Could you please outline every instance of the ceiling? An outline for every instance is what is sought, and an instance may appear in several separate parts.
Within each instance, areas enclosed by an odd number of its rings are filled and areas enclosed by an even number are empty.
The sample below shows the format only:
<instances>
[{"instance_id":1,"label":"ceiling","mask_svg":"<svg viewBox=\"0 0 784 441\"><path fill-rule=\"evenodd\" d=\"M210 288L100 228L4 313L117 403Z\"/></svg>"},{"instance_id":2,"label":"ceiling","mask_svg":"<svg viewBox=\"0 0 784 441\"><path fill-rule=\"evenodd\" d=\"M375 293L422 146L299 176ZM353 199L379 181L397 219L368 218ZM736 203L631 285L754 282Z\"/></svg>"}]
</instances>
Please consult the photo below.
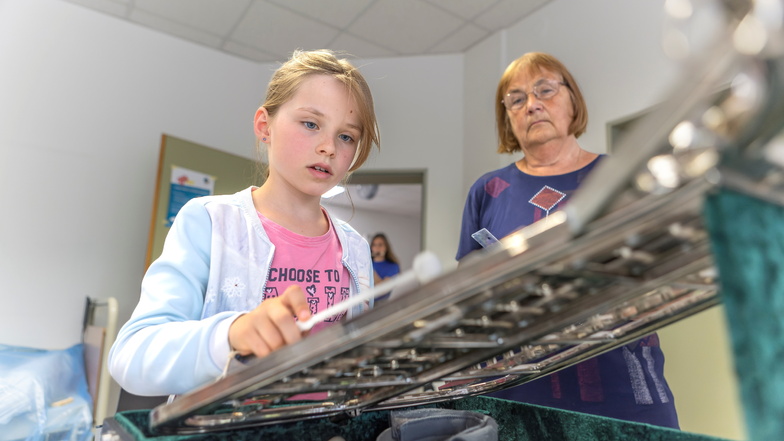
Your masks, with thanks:
<instances>
[{"instance_id":1,"label":"ceiling","mask_svg":"<svg viewBox=\"0 0 784 441\"><path fill-rule=\"evenodd\" d=\"M399 56L432 55L464 52L492 34L519 21L539 8L550 0L63 0L151 29L232 55L258 62L281 62L287 59L295 48L312 49L326 48L342 51L359 58L383 58ZM422 185L382 184L373 199L362 198L350 185L351 201L344 195L324 203L409 216L421 216Z\"/></svg>"},{"instance_id":2,"label":"ceiling","mask_svg":"<svg viewBox=\"0 0 784 441\"><path fill-rule=\"evenodd\" d=\"M385 213L389 213L401 216L416 217L421 217L423 184L351 184L346 186L347 192L328 199L322 199L322 204L328 208L334 206ZM369 192L363 191L370 189L374 185L378 186Z\"/></svg>"},{"instance_id":3,"label":"ceiling","mask_svg":"<svg viewBox=\"0 0 784 441\"><path fill-rule=\"evenodd\" d=\"M294 49L315 49L326 48L343 51L355 57L368 58L459 53L465 51L492 34L517 22L550 0L63 0L149 28L227 53L259 62L280 62L288 58Z\"/></svg>"}]
</instances>

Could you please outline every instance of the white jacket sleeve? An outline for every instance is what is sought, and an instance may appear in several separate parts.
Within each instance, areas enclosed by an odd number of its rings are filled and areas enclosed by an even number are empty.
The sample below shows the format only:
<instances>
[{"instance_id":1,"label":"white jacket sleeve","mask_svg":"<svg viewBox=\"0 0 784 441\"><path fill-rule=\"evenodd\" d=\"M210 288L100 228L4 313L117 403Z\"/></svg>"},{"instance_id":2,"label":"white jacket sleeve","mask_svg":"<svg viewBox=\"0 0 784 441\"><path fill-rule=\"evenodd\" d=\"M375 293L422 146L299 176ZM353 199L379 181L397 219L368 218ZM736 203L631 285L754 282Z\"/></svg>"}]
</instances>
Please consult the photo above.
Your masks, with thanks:
<instances>
[{"instance_id":1,"label":"white jacket sleeve","mask_svg":"<svg viewBox=\"0 0 784 441\"><path fill-rule=\"evenodd\" d=\"M158 395L181 394L214 380L220 374L229 351L228 328L240 312L223 312L202 320L202 312L209 273L211 244L211 220L203 204L192 200L180 210L167 236L161 256L151 264L143 279L140 300L131 318L120 330L109 355L109 371L119 384L129 392L139 395Z\"/></svg>"}]
</instances>

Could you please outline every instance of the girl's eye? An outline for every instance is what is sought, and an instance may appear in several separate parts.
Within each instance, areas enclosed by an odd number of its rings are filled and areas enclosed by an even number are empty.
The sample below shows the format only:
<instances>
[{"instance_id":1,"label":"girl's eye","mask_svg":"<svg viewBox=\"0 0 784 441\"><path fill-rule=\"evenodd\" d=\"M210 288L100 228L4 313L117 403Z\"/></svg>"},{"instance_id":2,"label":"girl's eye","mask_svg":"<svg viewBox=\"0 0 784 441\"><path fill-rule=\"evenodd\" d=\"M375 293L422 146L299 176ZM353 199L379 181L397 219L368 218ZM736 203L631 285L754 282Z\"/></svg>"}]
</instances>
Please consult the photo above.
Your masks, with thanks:
<instances>
[{"instance_id":1,"label":"girl's eye","mask_svg":"<svg viewBox=\"0 0 784 441\"><path fill-rule=\"evenodd\" d=\"M342 141L347 143L351 143L355 140L350 136L345 134L342 134L338 136Z\"/></svg>"},{"instance_id":2,"label":"girl's eye","mask_svg":"<svg viewBox=\"0 0 784 441\"><path fill-rule=\"evenodd\" d=\"M314 123L310 121L304 121L303 123L307 129L315 130L318 126Z\"/></svg>"}]
</instances>

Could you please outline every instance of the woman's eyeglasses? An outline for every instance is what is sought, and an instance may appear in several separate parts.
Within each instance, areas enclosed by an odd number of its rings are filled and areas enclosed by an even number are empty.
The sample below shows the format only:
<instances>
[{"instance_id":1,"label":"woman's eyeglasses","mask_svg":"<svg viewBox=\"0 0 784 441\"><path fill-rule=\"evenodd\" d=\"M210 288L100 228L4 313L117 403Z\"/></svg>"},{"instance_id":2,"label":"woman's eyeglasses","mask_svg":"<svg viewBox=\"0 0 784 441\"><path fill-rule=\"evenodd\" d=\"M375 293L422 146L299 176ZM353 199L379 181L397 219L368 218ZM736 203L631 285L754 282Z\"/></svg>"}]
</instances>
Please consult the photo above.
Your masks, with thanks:
<instances>
[{"instance_id":1,"label":"woman's eyeglasses","mask_svg":"<svg viewBox=\"0 0 784 441\"><path fill-rule=\"evenodd\" d=\"M530 93L540 100L548 100L552 98L558 93L560 86L566 85L566 83L543 79L537 82ZM523 107L527 100L529 93L521 91L512 91L507 94L502 101L507 110L517 110Z\"/></svg>"}]
</instances>

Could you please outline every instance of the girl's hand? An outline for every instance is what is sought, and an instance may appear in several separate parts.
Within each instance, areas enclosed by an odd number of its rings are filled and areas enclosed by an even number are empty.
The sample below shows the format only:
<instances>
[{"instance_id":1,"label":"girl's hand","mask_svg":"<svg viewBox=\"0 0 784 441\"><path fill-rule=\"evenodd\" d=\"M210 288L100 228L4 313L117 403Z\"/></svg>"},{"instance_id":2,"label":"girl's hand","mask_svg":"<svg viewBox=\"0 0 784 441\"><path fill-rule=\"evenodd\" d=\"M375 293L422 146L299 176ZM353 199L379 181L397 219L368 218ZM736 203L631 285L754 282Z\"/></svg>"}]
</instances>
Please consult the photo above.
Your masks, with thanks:
<instances>
[{"instance_id":1,"label":"girl's hand","mask_svg":"<svg viewBox=\"0 0 784 441\"><path fill-rule=\"evenodd\" d=\"M302 338L302 334L296 324L294 317L301 321L309 319L311 315L305 295L301 287L297 285L291 285L281 296L264 301L253 310L237 318L231 325L229 329L229 341L231 348L241 355L248 355L252 354L258 357L262 357L284 346L297 342Z\"/></svg>"}]
</instances>

